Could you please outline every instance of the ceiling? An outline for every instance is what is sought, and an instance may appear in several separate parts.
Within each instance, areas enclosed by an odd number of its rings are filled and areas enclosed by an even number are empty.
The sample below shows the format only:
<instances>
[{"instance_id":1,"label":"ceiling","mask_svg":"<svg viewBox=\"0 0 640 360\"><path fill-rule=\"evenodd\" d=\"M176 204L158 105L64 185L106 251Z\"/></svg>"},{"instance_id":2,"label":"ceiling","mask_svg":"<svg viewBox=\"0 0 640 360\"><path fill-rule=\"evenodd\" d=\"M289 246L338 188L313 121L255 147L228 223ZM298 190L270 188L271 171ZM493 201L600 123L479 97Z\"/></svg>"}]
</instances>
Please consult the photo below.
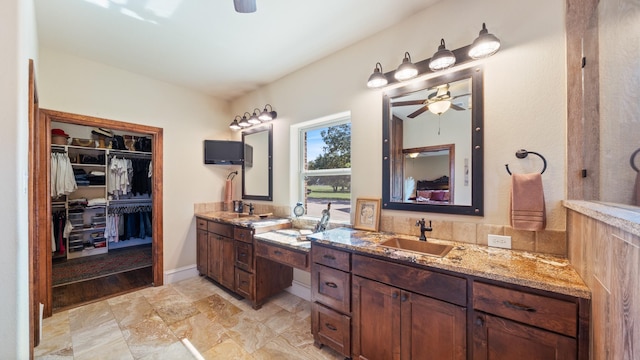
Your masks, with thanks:
<instances>
[{"instance_id":1,"label":"ceiling","mask_svg":"<svg viewBox=\"0 0 640 360\"><path fill-rule=\"evenodd\" d=\"M439 0L257 0L257 12L249 14L235 13L233 0L34 0L40 46L71 54L149 77L201 91L221 99L229 100L269 83L380 31L426 8ZM371 70L376 61L372 58Z\"/></svg>"}]
</instances>

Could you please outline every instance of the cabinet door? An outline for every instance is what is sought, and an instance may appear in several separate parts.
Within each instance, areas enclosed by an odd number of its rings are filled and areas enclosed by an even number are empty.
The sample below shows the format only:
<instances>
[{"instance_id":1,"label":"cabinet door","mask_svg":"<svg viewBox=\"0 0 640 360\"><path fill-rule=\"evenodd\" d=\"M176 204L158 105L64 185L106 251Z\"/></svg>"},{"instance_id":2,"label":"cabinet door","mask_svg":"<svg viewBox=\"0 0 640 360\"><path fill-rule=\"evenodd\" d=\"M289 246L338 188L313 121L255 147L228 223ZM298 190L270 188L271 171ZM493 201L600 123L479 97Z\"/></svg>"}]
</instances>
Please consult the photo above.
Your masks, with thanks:
<instances>
[{"instance_id":1,"label":"cabinet door","mask_svg":"<svg viewBox=\"0 0 640 360\"><path fill-rule=\"evenodd\" d=\"M225 237L221 237L220 246L221 251L220 262L220 279L219 281L221 284L229 289L234 289L234 272L235 268L234 263L234 248L233 239Z\"/></svg>"},{"instance_id":2,"label":"cabinet door","mask_svg":"<svg viewBox=\"0 0 640 360\"><path fill-rule=\"evenodd\" d=\"M208 233L208 261L207 265L208 269L207 274L210 278L216 281L220 282L221 274L222 240L222 236L212 233Z\"/></svg>"},{"instance_id":3,"label":"cabinet door","mask_svg":"<svg viewBox=\"0 0 640 360\"><path fill-rule=\"evenodd\" d=\"M402 291L400 296L401 306L401 359L436 359L443 360L466 359L466 308L444 302L413 293Z\"/></svg>"},{"instance_id":4,"label":"cabinet door","mask_svg":"<svg viewBox=\"0 0 640 360\"><path fill-rule=\"evenodd\" d=\"M353 358L358 359L378 360L400 359L400 290L393 287L353 275L352 283L353 321Z\"/></svg>"},{"instance_id":5,"label":"cabinet door","mask_svg":"<svg viewBox=\"0 0 640 360\"><path fill-rule=\"evenodd\" d=\"M208 271L208 234L206 230L197 229L197 269L200 275L207 275Z\"/></svg>"},{"instance_id":6,"label":"cabinet door","mask_svg":"<svg viewBox=\"0 0 640 360\"><path fill-rule=\"evenodd\" d=\"M577 358L577 347L576 340L565 336L514 322L498 317L476 312L474 316L473 331L473 360L525 359L530 360L564 360Z\"/></svg>"}]
</instances>

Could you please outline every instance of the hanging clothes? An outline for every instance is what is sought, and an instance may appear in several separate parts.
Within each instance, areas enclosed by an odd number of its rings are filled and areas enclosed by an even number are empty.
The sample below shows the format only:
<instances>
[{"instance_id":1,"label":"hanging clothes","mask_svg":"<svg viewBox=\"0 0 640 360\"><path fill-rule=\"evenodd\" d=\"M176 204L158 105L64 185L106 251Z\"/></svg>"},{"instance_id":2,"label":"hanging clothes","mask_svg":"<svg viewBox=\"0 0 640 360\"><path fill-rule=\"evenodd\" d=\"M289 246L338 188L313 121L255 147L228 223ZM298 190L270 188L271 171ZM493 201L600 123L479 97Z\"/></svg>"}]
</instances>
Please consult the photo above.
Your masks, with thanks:
<instances>
[{"instance_id":1,"label":"hanging clothes","mask_svg":"<svg viewBox=\"0 0 640 360\"><path fill-rule=\"evenodd\" d=\"M63 195L67 195L77 190L77 185L71 163L67 153L53 152L55 153L51 153L51 193L53 198L58 197Z\"/></svg>"}]
</instances>

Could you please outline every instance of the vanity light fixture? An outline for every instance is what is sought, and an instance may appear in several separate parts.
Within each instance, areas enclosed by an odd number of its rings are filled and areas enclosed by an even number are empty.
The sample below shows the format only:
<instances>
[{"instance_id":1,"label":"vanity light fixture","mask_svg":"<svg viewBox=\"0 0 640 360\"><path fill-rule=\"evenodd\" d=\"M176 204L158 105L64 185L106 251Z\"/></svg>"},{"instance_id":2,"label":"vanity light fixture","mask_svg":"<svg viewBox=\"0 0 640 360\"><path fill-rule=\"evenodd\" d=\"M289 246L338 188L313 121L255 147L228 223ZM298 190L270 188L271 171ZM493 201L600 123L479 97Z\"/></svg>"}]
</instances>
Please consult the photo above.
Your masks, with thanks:
<instances>
[{"instance_id":1,"label":"vanity light fixture","mask_svg":"<svg viewBox=\"0 0 640 360\"><path fill-rule=\"evenodd\" d=\"M244 114L248 114L251 115L247 112L246 111L243 115L242 118L238 124L239 124L239 126L243 128L250 127L251 125L248 121L247 117Z\"/></svg>"},{"instance_id":2,"label":"vanity light fixture","mask_svg":"<svg viewBox=\"0 0 640 360\"><path fill-rule=\"evenodd\" d=\"M369 78L367 85L370 88L379 88L384 86L388 84L388 81L386 77L382 72L382 66L380 62L377 62L373 72Z\"/></svg>"},{"instance_id":3,"label":"vanity light fixture","mask_svg":"<svg viewBox=\"0 0 640 360\"><path fill-rule=\"evenodd\" d=\"M409 53L405 51L404 59L395 72L394 76L397 80L402 81L410 79L418 75L418 70L416 66L411 62L411 58Z\"/></svg>"},{"instance_id":4,"label":"vanity light fixture","mask_svg":"<svg viewBox=\"0 0 640 360\"><path fill-rule=\"evenodd\" d=\"M488 57L496 53L501 48L500 40L494 35L489 33L484 22L478 36L472 43L450 51L446 47L444 39L441 39L438 49L432 58L423 60L413 63L410 55L407 51L402 62L395 71L390 71L385 74L382 71L382 65L378 62L372 74L367 81L367 87L371 89L377 89L401 81L408 80L420 75L424 75L429 73L447 69L456 65L466 64L471 61Z\"/></svg>"},{"instance_id":5,"label":"vanity light fixture","mask_svg":"<svg viewBox=\"0 0 640 360\"><path fill-rule=\"evenodd\" d=\"M229 126L232 130L237 130L241 129L241 127L238 122L237 119L238 118L241 116L237 115L236 116L232 122Z\"/></svg>"},{"instance_id":6,"label":"vanity light fixture","mask_svg":"<svg viewBox=\"0 0 640 360\"><path fill-rule=\"evenodd\" d=\"M429 68L433 71L438 71L447 69L453 66L456 62L456 58L452 51L446 49L445 43L444 39L441 39L441 42L436 53L432 57L429 63Z\"/></svg>"},{"instance_id":7,"label":"vanity light fixture","mask_svg":"<svg viewBox=\"0 0 640 360\"><path fill-rule=\"evenodd\" d=\"M483 22L481 31L479 32L479 36L474 40L472 44L468 54L471 58L475 59L479 59L483 58L488 57L496 53L499 49L501 44L499 39L495 35L488 33L485 22L484 24Z\"/></svg>"},{"instance_id":8,"label":"vanity light fixture","mask_svg":"<svg viewBox=\"0 0 640 360\"><path fill-rule=\"evenodd\" d=\"M277 116L277 112L275 112L270 104L266 104L263 111L262 112L258 117L261 121L270 121L276 118ZM267 106L268 106L271 111L267 111Z\"/></svg>"},{"instance_id":9,"label":"vanity light fixture","mask_svg":"<svg viewBox=\"0 0 640 360\"><path fill-rule=\"evenodd\" d=\"M253 113L248 120L249 123L253 125L256 125L261 123L261 121L258 117L258 116L261 112L260 109L256 108L255 107Z\"/></svg>"}]
</instances>

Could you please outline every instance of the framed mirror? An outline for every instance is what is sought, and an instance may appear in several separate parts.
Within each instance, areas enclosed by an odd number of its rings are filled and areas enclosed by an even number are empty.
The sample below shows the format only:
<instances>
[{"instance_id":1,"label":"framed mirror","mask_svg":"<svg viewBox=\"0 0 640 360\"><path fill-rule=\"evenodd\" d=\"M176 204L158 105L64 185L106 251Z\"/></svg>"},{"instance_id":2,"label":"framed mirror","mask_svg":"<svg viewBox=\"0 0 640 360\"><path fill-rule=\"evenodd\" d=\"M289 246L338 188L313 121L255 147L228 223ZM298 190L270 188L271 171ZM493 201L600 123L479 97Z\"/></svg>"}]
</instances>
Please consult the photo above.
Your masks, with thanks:
<instances>
[{"instance_id":1,"label":"framed mirror","mask_svg":"<svg viewBox=\"0 0 640 360\"><path fill-rule=\"evenodd\" d=\"M383 92L383 181L382 208L387 209L483 216L483 100L482 67L473 67L412 83Z\"/></svg>"},{"instance_id":2,"label":"framed mirror","mask_svg":"<svg viewBox=\"0 0 640 360\"><path fill-rule=\"evenodd\" d=\"M244 151L244 161L242 167L242 199L272 201L273 197L272 192L273 187L272 182L272 124L266 124L246 130L242 132L242 139Z\"/></svg>"}]
</instances>

